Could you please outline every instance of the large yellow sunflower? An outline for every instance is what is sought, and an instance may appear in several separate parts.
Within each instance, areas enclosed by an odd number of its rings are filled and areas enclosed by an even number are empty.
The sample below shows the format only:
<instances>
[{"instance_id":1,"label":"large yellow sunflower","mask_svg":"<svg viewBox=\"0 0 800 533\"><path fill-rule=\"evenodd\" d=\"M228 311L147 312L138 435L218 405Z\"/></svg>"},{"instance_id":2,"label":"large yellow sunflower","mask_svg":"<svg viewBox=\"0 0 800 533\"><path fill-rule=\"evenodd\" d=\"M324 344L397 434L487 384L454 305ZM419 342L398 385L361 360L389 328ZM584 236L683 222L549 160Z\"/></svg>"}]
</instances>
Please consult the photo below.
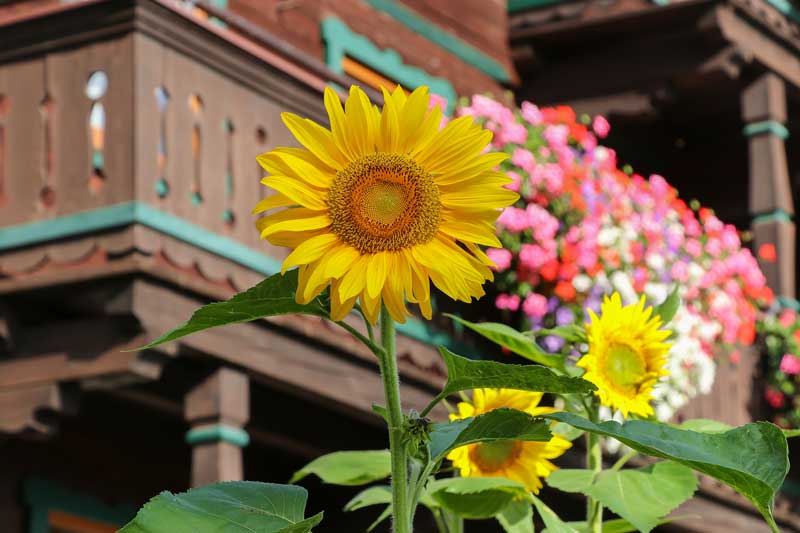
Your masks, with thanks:
<instances>
[{"instance_id":1,"label":"large yellow sunflower","mask_svg":"<svg viewBox=\"0 0 800 533\"><path fill-rule=\"evenodd\" d=\"M281 118L304 148L277 148L258 157L259 164L271 174L261 182L278 192L257 204L254 213L284 208L257 221L261 237L274 244L294 249L283 263L283 271L299 266L298 303L308 303L330 284L332 319L341 320L353 307L358 298L368 319L375 324L382 301L395 321L403 322L408 313L404 302L418 303L425 317L431 317L430 281L452 298L468 302L483 295L482 283L492 279L491 262L477 245L500 247L493 225L502 208L515 202L518 195L502 186L512 181L504 174L494 170L507 154L483 153L493 134L474 123L471 117L456 118L440 130L442 111L437 107L430 109L428 89L422 86L408 96L399 86L393 93L384 92L384 105L381 112L358 87L352 87L344 109L335 91L326 88L324 100L331 124L330 130L288 112Z\"/></svg>"},{"instance_id":2,"label":"large yellow sunflower","mask_svg":"<svg viewBox=\"0 0 800 533\"><path fill-rule=\"evenodd\" d=\"M590 310L590 322L587 326L589 350L578 362L578 366L586 370L583 378L595 384L598 389L595 393L603 405L620 410L625 417L630 413L645 416L654 414L650 403L653 387L660 377L669 374L665 367L667 353L671 345L664 342L672 332L661 328L663 320L649 307L645 308L645 297L636 304L623 307L619 293L604 297L600 318Z\"/></svg>"},{"instance_id":3,"label":"large yellow sunflower","mask_svg":"<svg viewBox=\"0 0 800 533\"><path fill-rule=\"evenodd\" d=\"M448 454L448 458L464 477L500 477L517 481L523 484L537 495L542 486L541 478L545 478L558 468L550 460L561 456L573 443L555 434L548 442L513 441L513 440L471 444L457 448ZM538 406L542 397L542 393L504 389L477 389L473 391L472 402L459 402L458 413L450 415L451 420L477 416L495 409L503 407L517 409L535 416L556 412L555 408Z\"/></svg>"}]
</instances>

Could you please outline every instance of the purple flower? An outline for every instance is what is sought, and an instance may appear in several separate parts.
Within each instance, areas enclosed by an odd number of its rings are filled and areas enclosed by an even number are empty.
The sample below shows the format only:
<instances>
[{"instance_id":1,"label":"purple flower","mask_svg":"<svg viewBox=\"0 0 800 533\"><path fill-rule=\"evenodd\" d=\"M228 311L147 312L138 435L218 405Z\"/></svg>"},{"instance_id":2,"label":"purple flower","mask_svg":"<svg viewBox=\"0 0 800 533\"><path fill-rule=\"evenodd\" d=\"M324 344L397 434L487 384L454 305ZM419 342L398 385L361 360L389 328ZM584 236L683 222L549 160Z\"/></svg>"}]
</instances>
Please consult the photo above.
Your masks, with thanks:
<instances>
[{"instance_id":1,"label":"purple flower","mask_svg":"<svg viewBox=\"0 0 800 533\"><path fill-rule=\"evenodd\" d=\"M557 352L564 346L565 342L562 338L554 335L548 335L543 338L542 341L545 348L548 352L553 353Z\"/></svg>"},{"instance_id":2,"label":"purple flower","mask_svg":"<svg viewBox=\"0 0 800 533\"><path fill-rule=\"evenodd\" d=\"M575 318L573 311L570 308L566 307L560 307L556 312L556 325L561 326L570 324L574 324Z\"/></svg>"}]
</instances>

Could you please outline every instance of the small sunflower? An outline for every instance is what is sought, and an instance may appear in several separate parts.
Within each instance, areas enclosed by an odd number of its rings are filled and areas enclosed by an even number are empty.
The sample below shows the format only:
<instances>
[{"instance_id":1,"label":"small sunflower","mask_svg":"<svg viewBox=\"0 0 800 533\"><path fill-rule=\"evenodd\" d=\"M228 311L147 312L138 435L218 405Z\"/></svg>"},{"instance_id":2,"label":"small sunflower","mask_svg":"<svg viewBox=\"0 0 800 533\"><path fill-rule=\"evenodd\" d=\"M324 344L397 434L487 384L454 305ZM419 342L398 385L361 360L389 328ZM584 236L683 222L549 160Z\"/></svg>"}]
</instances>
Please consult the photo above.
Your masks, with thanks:
<instances>
[{"instance_id":1,"label":"small sunflower","mask_svg":"<svg viewBox=\"0 0 800 533\"><path fill-rule=\"evenodd\" d=\"M586 370L583 378L595 384L598 389L595 393L600 399L601 404L621 411L626 418L629 413L645 416L654 414L650 402L653 388L659 378L670 373L664 368L667 362L667 353L671 345L664 342L672 332L662 328L662 319L653 313L653 307L645 307L645 297L636 304L623 307L619 293L613 293L610 298L606 296L602 305L600 318L589 309L590 322L587 326L589 350L578 362L578 366Z\"/></svg>"},{"instance_id":2,"label":"small sunflower","mask_svg":"<svg viewBox=\"0 0 800 533\"><path fill-rule=\"evenodd\" d=\"M561 456L573 443L555 434L548 442L517 441L511 440L471 444L457 448L449 453L448 458L464 477L500 477L517 481L523 484L536 495L542 487L541 479L558 469L550 460ZM542 397L542 393L504 389L475 389L473 393L472 402L459 402L458 413L450 415L451 420L477 416L498 408L510 408L519 410L535 416L556 412L555 408L538 406Z\"/></svg>"},{"instance_id":3,"label":"small sunflower","mask_svg":"<svg viewBox=\"0 0 800 533\"><path fill-rule=\"evenodd\" d=\"M282 271L299 266L298 303L308 303L330 285L332 319L341 320L359 300L367 318L375 324L382 301L395 321L405 322L406 301L418 304L425 318L431 318L430 282L452 298L467 302L484 294L482 283L492 279L491 261L477 245L502 247L495 234L494 223L502 208L514 203L519 195L503 187L512 180L494 169L508 154L484 152L493 135L468 117L457 118L440 129L442 113L438 107L429 108L428 88L422 86L408 95L399 87L391 94L384 90L384 105L381 112L358 87L352 87L344 109L332 88L325 91L324 101L330 120L331 130L288 112L281 119L304 148L277 148L258 157L259 164L271 174L261 182L278 192L257 204L254 213L284 208L256 221L262 237L273 244L294 249L284 261Z\"/></svg>"}]
</instances>

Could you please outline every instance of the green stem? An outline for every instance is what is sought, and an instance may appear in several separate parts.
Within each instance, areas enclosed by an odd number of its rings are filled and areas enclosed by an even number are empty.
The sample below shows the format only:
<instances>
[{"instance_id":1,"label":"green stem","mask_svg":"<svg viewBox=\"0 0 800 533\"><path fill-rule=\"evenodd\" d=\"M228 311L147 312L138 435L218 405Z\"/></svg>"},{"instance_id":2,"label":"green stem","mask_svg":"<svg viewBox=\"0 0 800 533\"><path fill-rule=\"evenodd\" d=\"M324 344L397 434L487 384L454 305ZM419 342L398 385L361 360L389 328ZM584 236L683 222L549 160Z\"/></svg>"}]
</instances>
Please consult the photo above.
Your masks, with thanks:
<instances>
[{"instance_id":1,"label":"green stem","mask_svg":"<svg viewBox=\"0 0 800 533\"><path fill-rule=\"evenodd\" d=\"M610 469L612 471L617 471L621 469L627 462L638 454L638 452L634 450L631 450L620 458Z\"/></svg>"},{"instance_id":2,"label":"green stem","mask_svg":"<svg viewBox=\"0 0 800 533\"><path fill-rule=\"evenodd\" d=\"M380 317L381 339L383 350L381 361L381 372L388 416L390 453L391 453L391 478L393 525L394 533L412 533L412 522L408 499L408 467L407 455L403 438L403 414L400 400L399 383L396 355L396 344L394 323L386 307L382 306Z\"/></svg>"},{"instance_id":3,"label":"green stem","mask_svg":"<svg viewBox=\"0 0 800 533\"><path fill-rule=\"evenodd\" d=\"M599 435L587 431L587 467L596 474L602 471L602 452ZM591 497L588 497L587 504L587 518L588 532L593 533L602 533L603 528L602 523L603 507L600 502ZM596 420L596 410L592 412L592 418Z\"/></svg>"}]
</instances>

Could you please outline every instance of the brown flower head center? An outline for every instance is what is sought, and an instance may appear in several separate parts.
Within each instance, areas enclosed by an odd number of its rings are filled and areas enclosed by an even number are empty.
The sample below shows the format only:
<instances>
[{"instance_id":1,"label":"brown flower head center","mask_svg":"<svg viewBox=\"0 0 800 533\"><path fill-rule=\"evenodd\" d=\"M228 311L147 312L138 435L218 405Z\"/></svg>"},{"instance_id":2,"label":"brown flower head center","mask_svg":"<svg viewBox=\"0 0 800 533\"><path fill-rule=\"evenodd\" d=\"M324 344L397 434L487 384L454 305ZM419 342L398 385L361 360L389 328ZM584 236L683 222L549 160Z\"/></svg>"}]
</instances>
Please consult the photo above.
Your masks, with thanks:
<instances>
[{"instance_id":1,"label":"brown flower head center","mask_svg":"<svg viewBox=\"0 0 800 533\"><path fill-rule=\"evenodd\" d=\"M399 154L385 153L374 153L351 162L342 170L336 173L327 199L331 221L331 230L345 242L364 254L405 248L430 241L435 235L439 227L441 207L438 188L433 179L422 167L409 158Z\"/></svg>"},{"instance_id":2,"label":"brown flower head center","mask_svg":"<svg viewBox=\"0 0 800 533\"><path fill-rule=\"evenodd\" d=\"M470 450L470 460L480 467L481 471L489 473L494 472L510 466L518 459L522 449L520 441L503 440L501 441L485 442L474 445Z\"/></svg>"}]
</instances>

